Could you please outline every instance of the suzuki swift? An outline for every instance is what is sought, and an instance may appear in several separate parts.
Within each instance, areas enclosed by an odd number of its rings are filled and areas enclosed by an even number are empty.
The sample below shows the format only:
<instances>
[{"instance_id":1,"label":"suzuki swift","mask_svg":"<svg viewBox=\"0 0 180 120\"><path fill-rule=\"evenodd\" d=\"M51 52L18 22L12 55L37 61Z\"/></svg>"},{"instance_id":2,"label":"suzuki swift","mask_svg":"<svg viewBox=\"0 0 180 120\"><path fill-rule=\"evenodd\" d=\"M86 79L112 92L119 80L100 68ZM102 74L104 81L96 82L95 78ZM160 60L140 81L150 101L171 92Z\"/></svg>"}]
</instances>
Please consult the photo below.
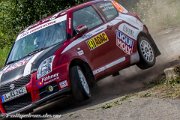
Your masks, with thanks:
<instances>
[{"instance_id":1,"label":"suzuki swift","mask_svg":"<svg viewBox=\"0 0 180 120\"><path fill-rule=\"evenodd\" d=\"M38 22L30 26L21 32L14 43L6 61L5 65L0 72L0 114L11 114L20 113L35 108L56 98L69 94L73 96L75 100L80 101L87 99L91 97L91 87L99 80L110 75L117 75L119 71L132 65L136 65L142 69L147 69L153 66L156 62L156 58L160 53L146 26L145 26L137 15L129 12L122 6L113 0L112 0L95 0L71 8L67 10L61 11Z\"/></svg>"}]
</instances>

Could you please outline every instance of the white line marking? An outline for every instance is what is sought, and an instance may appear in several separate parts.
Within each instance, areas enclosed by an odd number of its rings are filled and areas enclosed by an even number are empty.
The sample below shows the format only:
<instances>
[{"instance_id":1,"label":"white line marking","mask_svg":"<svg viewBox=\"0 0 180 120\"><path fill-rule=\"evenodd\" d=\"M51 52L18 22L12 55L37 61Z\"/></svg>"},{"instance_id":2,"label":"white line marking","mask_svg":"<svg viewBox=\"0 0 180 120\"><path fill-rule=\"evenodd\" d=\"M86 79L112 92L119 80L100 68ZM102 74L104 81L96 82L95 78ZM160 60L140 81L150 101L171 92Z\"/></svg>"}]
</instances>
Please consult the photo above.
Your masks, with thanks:
<instances>
[{"instance_id":1,"label":"white line marking","mask_svg":"<svg viewBox=\"0 0 180 120\"><path fill-rule=\"evenodd\" d=\"M123 57L115 61L113 61L113 62L108 64L93 71L94 76L95 75L106 70L107 69L108 69L116 65L125 61L126 59L127 58Z\"/></svg>"},{"instance_id":2,"label":"white line marking","mask_svg":"<svg viewBox=\"0 0 180 120\"><path fill-rule=\"evenodd\" d=\"M36 59L43 51L40 52L33 56L30 60L26 65L25 67L23 76L26 76L30 74L31 72L32 64Z\"/></svg>"}]
</instances>

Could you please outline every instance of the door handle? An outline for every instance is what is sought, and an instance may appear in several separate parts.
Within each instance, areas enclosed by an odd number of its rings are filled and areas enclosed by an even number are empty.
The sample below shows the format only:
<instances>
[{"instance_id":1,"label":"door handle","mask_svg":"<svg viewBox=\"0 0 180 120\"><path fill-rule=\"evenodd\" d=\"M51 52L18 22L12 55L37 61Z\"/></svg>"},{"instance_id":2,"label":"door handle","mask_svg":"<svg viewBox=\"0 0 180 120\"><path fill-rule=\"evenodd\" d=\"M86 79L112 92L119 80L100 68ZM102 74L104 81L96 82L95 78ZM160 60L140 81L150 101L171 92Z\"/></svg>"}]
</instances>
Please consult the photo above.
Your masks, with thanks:
<instances>
[{"instance_id":1,"label":"door handle","mask_svg":"<svg viewBox=\"0 0 180 120\"><path fill-rule=\"evenodd\" d=\"M113 25L107 25L107 29L112 30Z\"/></svg>"}]
</instances>

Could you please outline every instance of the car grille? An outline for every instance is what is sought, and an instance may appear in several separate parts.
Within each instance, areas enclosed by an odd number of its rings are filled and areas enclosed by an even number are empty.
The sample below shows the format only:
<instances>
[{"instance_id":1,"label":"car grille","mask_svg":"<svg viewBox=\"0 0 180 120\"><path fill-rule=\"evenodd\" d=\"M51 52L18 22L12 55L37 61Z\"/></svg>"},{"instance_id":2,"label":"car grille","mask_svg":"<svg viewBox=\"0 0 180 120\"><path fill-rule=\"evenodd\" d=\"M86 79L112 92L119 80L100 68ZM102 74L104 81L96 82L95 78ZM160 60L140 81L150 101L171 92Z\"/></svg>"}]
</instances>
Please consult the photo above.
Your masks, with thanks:
<instances>
[{"instance_id":1,"label":"car grille","mask_svg":"<svg viewBox=\"0 0 180 120\"><path fill-rule=\"evenodd\" d=\"M54 83L49 84L40 89L40 98L43 98L47 96L52 94L53 93L57 92L59 89L57 83L54 82ZM47 86L48 86L50 85L55 89L51 92L47 91Z\"/></svg>"},{"instance_id":2,"label":"car grille","mask_svg":"<svg viewBox=\"0 0 180 120\"><path fill-rule=\"evenodd\" d=\"M4 85L1 85L0 88L0 96L11 91L10 86L12 84L16 85L15 86L14 90L15 89L25 86L28 82L29 84L31 77L29 74L28 76L20 78L21 79L15 80Z\"/></svg>"},{"instance_id":3,"label":"car grille","mask_svg":"<svg viewBox=\"0 0 180 120\"><path fill-rule=\"evenodd\" d=\"M7 113L12 112L27 106L31 104L32 102L30 94L25 94L27 95L24 95L18 98L5 103L3 105Z\"/></svg>"}]
</instances>

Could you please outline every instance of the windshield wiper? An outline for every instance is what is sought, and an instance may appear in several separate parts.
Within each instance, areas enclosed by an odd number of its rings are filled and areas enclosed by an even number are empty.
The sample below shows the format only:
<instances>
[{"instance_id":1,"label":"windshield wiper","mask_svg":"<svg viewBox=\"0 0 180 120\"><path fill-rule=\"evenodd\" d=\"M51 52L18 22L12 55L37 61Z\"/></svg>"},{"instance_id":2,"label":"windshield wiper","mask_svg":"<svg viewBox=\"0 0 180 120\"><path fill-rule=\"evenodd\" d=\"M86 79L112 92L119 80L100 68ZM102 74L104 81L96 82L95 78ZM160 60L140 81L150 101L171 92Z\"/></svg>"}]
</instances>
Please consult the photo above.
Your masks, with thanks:
<instances>
[{"instance_id":1,"label":"windshield wiper","mask_svg":"<svg viewBox=\"0 0 180 120\"><path fill-rule=\"evenodd\" d=\"M47 47L43 48L41 48L34 51L26 55L25 57L30 56L43 50L49 48Z\"/></svg>"},{"instance_id":2,"label":"windshield wiper","mask_svg":"<svg viewBox=\"0 0 180 120\"><path fill-rule=\"evenodd\" d=\"M11 61L6 64L7 65L14 63L20 60L13 60L15 61Z\"/></svg>"}]
</instances>

